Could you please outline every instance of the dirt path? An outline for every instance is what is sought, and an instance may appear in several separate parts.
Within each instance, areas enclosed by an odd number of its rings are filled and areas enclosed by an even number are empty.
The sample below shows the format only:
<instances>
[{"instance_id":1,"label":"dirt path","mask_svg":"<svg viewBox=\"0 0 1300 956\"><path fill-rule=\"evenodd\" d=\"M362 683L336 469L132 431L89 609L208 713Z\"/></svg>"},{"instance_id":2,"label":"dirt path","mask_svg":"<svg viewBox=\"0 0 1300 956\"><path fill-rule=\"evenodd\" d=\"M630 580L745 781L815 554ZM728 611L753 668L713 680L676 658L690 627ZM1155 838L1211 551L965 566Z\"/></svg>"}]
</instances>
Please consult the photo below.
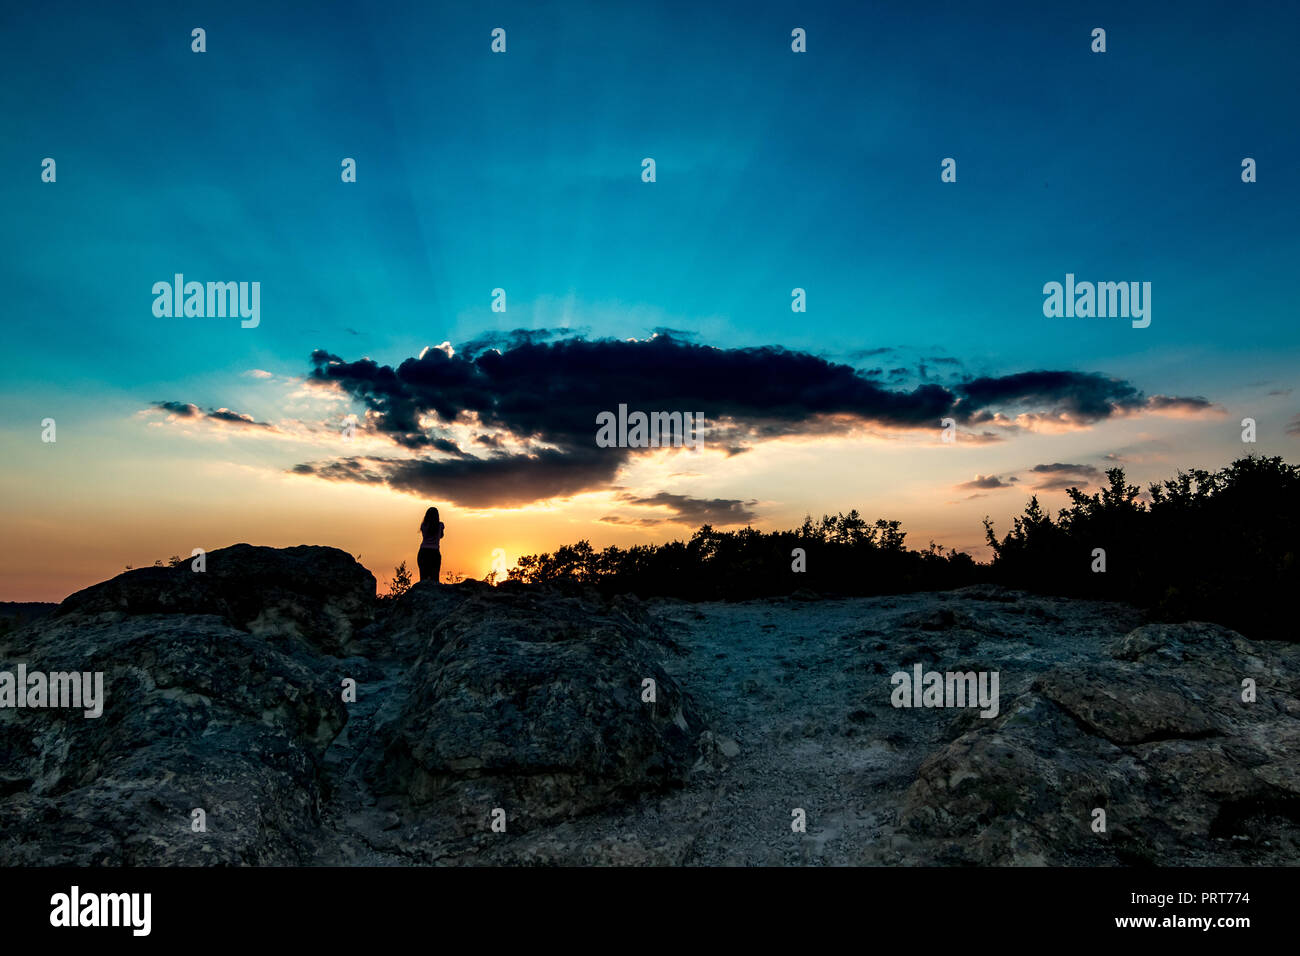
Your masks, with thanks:
<instances>
[{"instance_id":1,"label":"dirt path","mask_svg":"<svg viewBox=\"0 0 1300 956\"><path fill-rule=\"evenodd\" d=\"M700 706L714 739L702 741L702 757L684 789L509 840L477 841L472 853L478 862L598 863L726 865L820 865L920 862L893 829L903 797L924 757L978 719L972 711L897 709L890 705L890 674L918 663L938 670L999 670L1003 703L1026 688L1035 674L1053 664L1097 655L1100 643L1122 635L1138 623L1135 611L1120 606L1078 601L1069 602L968 590L962 592L823 601L776 600L736 604L653 602L650 613L684 649L661 663ZM806 833L790 828L796 808L806 814Z\"/></svg>"}]
</instances>

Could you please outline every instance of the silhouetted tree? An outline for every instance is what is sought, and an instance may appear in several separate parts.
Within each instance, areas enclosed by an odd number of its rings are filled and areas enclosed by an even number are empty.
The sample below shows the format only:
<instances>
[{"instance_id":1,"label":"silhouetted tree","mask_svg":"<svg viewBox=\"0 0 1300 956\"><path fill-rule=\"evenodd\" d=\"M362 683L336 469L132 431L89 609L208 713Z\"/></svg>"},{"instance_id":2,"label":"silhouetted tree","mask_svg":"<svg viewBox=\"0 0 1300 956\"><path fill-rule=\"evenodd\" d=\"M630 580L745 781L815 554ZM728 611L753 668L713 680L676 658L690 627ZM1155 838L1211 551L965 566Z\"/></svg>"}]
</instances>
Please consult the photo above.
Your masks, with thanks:
<instances>
[{"instance_id":1,"label":"silhouetted tree","mask_svg":"<svg viewBox=\"0 0 1300 956\"><path fill-rule=\"evenodd\" d=\"M1107 470L1108 485L1090 496L1073 487L1066 492L1072 503L1053 521L1033 498L1000 542L986 517L986 535L995 553L994 578L1007 584L1046 592L1125 600L1150 608L1154 616L1170 619L1198 618L1218 622L1255 637L1298 639L1287 600L1300 582L1294 554L1300 530L1297 508L1300 494L1300 469L1278 458L1247 456L1216 472L1195 469L1149 487L1149 505L1140 500L1141 490L1127 483L1122 468ZM1091 556L1095 548L1105 549L1107 564L1105 574L1091 571Z\"/></svg>"},{"instance_id":2,"label":"silhouetted tree","mask_svg":"<svg viewBox=\"0 0 1300 956\"><path fill-rule=\"evenodd\" d=\"M384 597L390 599L395 599L400 597L408 591L413 585L412 575L404 560L395 569L388 593Z\"/></svg>"}]
</instances>

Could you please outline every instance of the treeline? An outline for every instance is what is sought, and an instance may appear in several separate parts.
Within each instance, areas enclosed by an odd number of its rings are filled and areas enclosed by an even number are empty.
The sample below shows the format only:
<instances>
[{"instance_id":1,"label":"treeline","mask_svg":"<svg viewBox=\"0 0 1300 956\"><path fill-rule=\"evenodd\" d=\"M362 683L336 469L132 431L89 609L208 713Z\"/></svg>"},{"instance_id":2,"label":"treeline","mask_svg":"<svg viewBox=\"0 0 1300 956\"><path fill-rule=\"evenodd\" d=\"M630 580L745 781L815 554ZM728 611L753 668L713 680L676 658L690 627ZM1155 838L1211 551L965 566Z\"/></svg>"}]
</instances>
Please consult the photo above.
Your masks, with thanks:
<instances>
[{"instance_id":1,"label":"treeline","mask_svg":"<svg viewBox=\"0 0 1300 956\"><path fill-rule=\"evenodd\" d=\"M1300 580L1295 556L1299 539L1300 468L1277 458L1247 456L1218 471L1194 470L1149 487L1146 501L1118 467L1107 472L1107 486L1092 496L1070 488L1070 505L1053 518L1034 496L1001 540L986 517L984 531L995 556L991 564L976 563L970 555L931 544L922 551L908 549L899 521L863 519L858 511L805 519L800 528L784 531L720 531L704 525L686 541L595 550L586 539L545 554L524 556L509 574L511 581L593 587L603 592L676 597L688 600L736 600L789 594L802 588L829 595L865 595L947 589L977 582L992 582L1043 593L1127 601L1146 608L1158 619L1214 621L1256 638L1298 639L1293 604Z\"/></svg>"},{"instance_id":2,"label":"treeline","mask_svg":"<svg viewBox=\"0 0 1300 956\"><path fill-rule=\"evenodd\" d=\"M687 540L658 545L610 546L597 552L586 539L545 554L524 556L509 573L509 580L562 585L590 585L605 593L634 593L642 597L671 596L689 600L736 600L788 594L803 588L823 594L866 595L958 587L975 581L980 571L967 553L949 551L931 542L923 552L906 548L900 522L880 519L871 524L854 509L847 514L825 515L818 522L807 516L799 529L763 533L752 528L723 532L705 524Z\"/></svg>"},{"instance_id":3,"label":"treeline","mask_svg":"<svg viewBox=\"0 0 1300 956\"><path fill-rule=\"evenodd\" d=\"M1127 484L1122 468L1107 470L1108 487L1092 495L1068 489L1071 504L1054 519L1041 508L1035 496L1000 541L986 517L985 534L995 554L992 570L997 581L1042 592L1128 601L1147 608L1159 619L1214 621L1257 639L1298 639L1294 604L1300 579L1295 556L1300 538L1300 467L1288 465L1282 459L1247 456L1218 471L1193 470L1149 487L1149 501L1140 500L1140 488ZM1093 570L1104 557L1104 571Z\"/></svg>"}]
</instances>

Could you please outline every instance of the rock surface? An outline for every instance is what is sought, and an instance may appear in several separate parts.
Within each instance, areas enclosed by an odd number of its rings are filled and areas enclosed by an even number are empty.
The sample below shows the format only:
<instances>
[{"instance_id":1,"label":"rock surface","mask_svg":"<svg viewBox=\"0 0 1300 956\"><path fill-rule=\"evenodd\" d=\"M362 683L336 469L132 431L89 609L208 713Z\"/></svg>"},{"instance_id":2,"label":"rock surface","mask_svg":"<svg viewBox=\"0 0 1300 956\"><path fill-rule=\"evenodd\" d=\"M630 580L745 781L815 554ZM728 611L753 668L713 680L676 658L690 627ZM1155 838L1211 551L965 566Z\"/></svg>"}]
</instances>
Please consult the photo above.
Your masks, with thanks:
<instances>
[{"instance_id":1,"label":"rock surface","mask_svg":"<svg viewBox=\"0 0 1300 956\"><path fill-rule=\"evenodd\" d=\"M652 624L639 609L604 607L553 594L515 591L477 594L463 601L436 626L409 676L409 689L394 719L376 729L384 748L370 774L377 790L402 794L418 805L447 798L465 833L479 828L495 807L504 809L513 829L585 813L641 791L658 789L683 779L701 726L689 701L658 664Z\"/></svg>"},{"instance_id":2,"label":"rock surface","mask_svg":"<svg viewBox=\"0 0 1300 956\"><path fill-rule=\"evenodd\" d=\"M997 719L969 731L927 759L906 796L901 821L905 829L941 841L944 859L985 864L1086 862L1151 864L1197 859L1221 841L1236 840L1273 852L1278 862L1295 862L1300 852L1295 825L1300 819L1300 688L1295 655L1284 648L1264 648L1222 627L1196 623L1179 625L1154 624L1136 629L1109 647L1113 661L1100 660L1085 669L1056 667L1043 675ZM1257 700L1242 701L1243 679L1255 681ZM1105 832L1092 828L1097 809L1105 811Z\"/></svg>"},{"instance_id":3,"label":"rock surface","mask_svg":"<svg viewBox=\"0 0 1300 956\"><path fill-rule=\"evenodd\" d=\"M196 574L189 559L174 567L150 567L129 571L70 596L58 607L55 617L73 615L114 621L141 614L216 615L234 627L268 638L292 637L304 639L329 654L343 651L352 640L354 631L373 618L376 579L347 553L333 548L306 546L280 549L239 544L207 553L205 572Z\"/></svg>"},{"instance_id":4,"label":"rock surface","mask_svg":"<svg viewBox=\"0 0 1300 956\"><path fill-rule=\"evenodd\" d=\"M326 548L268 549L240 545L209 554L204 575L180 567L135 570L72 596L52 614L0 636L0 671L103 671L107 701L100 719L69 710L0 708L0 857L12 864L989 864L1295 864L1300 855L1300 644L1249 640L1212 624L1151 624L1123 605L1039 597L983 586L945 593L852 599L780 599L733 604L617 599L509 585L418 585L397 601L374 601L374 577L344 553ZM891 675L918 665L937 671L998 671L1001 712L985 719L973 709L893 707ZM206 832L191 827L195 808L206 813ZM1256 700L1242 701L1245 679L1254 681ZM496 808L504 811L505 833L492 828ZM1097 809L1105 810L1106 831L1094 831ZM807 832L790 827L802 810Z\"/></svg>"},{"instance_id":5,"label":"rock surface","mask_svg":"<svg viewBox=\"0 0 1300 956\"><path fill-rule=\"evenodd\" d=\"M13 865L272 863L295 859L301 834L317 827L324 786L318 769L325 750L347 719L330 669L320 657L277 650L265 639L232 627L215 615L135 615L120 621L95 621L96 615L65 614L49 622L28 654L5 650L6 669L17 655L31 672L102 671L105 700L103 716L87 719L79 709L0 709L0 786L8 794L0 803L0 856ZM206 813L208 833L191 833L192 810Z\"/></svg>"}]
</instances>

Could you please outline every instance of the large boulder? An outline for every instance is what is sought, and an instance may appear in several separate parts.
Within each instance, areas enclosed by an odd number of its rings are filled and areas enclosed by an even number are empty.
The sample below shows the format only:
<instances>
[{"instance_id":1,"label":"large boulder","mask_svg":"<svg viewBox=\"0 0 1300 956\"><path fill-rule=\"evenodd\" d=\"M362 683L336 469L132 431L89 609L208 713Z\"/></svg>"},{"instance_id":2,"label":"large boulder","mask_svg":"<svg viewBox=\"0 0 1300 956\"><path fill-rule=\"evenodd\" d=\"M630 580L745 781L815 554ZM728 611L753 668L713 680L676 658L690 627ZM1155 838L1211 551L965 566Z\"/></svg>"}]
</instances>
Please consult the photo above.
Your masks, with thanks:
<instances>
[{"instance_id":1,"label":"large boulder","mask_svg":"<svg viewBox=\"0 0 1300 956\"><path fill-rule=\"evenodd\" d=\"M1166 865L1212 862L1225 843L1248 846L1259 863L1294 863L1300 836L1300 647L1271 642L1265 647L1215 624L1150 624L1130 632L1111 647L1111 659L1051 668L994 720L981 721L924 761L901 809L900 827L927 846L935 862L998 864L1136 863ZM1257 700L1243 701L1243 680L1255 681ZM1094 828L1098 809L1105 811L1105 832Z\"/></svg>"},{"instance_id":2,"label":"large boulder","mask_svg":"<svg viewBox=\"0 0 1300 956\"><path fill-rule=\"evenodd\" d=\"M5 636L0 643L0 661L11 674L21 662L29 673L100 673L104 695L102 715L88 718L81 708L0 708L0 858L24 864L114 864L307 863L326 790L322 756L348 720L339 685L349 671L336 658L373 611L374 577L345 553L331 548L305 547L280 550L240 545L209 553L204 573L189 566L135 570L71 596L53 614ZM195 828L194 811L202 809L206 830Z\"/></svg>"},{"instance_id":3,"label":"large boulder","mask_svg":"<svg viewBox=\"0 0 1300 956\"><path fill-rule=\"evenodd\" d=\"M128 616L146 614L214 614L235 627L266 638L301 638L329 654L348 654L355 631L373 618L375 599L375 577L347 553L335 548L306 545L281 549L239 544L207 553L205 571L191 571L191 559L173 567L152 567L129 571L68 597L54 615L103 616L105 620L120 620Z\"/></svg>"},{"instance_id":4,"label":"large boulder","mask_svg":"<svg viewBox=\"0 0 1300 956\"><path fill-rule=\"evenodd\" d=\"M0 709L0 791L9 795L0 805L0 855L9 862L30 865L266 863L298 864L304 837L314 829L322 793L319 765L323 752L348 719L327 659L287 654L212 615L136 615L114 623L66 614L20 636L35 641L20 658L31 672L102 672L104 708L99 718L66 709ZM206 833L192 829L195 808L206 814Z\"/></svg>"},{"instance_id":5,"label":"large boulder","mask_svg":"<svg viewBox=\"0 0 1300 956\"><path fill-rule=\"evenodd\" d=\"M376 618L357 632L350 649L371 659L400 657L412 662L421 655L438 623L472 595L494 592L491 586L480 581L468 580L455 585L444 585L434 582L418 582L397 599L386 597L379 600Z\"/></svg>"},{"instance_id":6,"label":"large boulder","mask_svg":"<svg viewBox=\"0 0 1300 956\"><path fill-rule=\"evenodd\" d=\"M579 814L678 782L689 772L701 726L690 700L656 662L666 651L650 621L635 601L602 602L523 590L500 590L471 596L436 624L412 673L409 692L396 711L376 732L383 751L372 772L376 790L400 793L414 805L442 809L467 832L484 830L495 807L505 809L511 830ZM646 680L654 680L654 702L642 701Z\"/></svg>"}]
</instances>

